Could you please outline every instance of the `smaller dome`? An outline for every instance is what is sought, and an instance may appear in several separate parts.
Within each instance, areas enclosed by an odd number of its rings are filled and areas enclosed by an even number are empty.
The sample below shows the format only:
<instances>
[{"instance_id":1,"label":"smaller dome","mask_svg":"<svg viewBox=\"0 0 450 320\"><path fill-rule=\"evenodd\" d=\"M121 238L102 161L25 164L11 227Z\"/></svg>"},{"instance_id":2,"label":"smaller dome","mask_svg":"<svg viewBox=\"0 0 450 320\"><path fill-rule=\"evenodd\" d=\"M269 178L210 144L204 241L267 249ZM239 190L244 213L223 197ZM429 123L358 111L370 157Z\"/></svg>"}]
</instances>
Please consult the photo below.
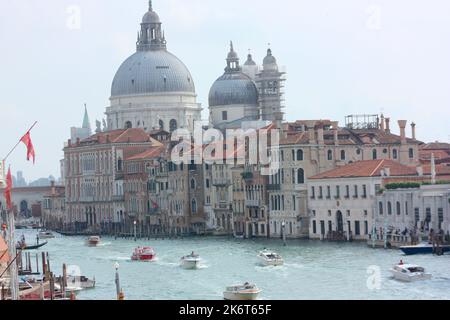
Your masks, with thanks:
<instances>
[{"instance_id":1,"label":"smaller dome","mask_svg":"<svg viewBox=\"0 0 450 320\"><path fill-rule=\"evenodd\" d=\"M209 97L209 107L232 105L236 104L251 105L257 105L258 101L258 92L255 84L248 76L241 72L235 72L227 73L227 72L216 80L210 90Z\"/></svg>"},{"instance_id":2,"label":"smaller dome","mask_svg":"<svg viewBox=\"0 0 450 320\"><path fill-rule=\"evenodd\" d=\"M272 52L270 48L267 51L267 56L264 58L263 63L263 69L269 71L278 71L278 67L276 58L272 55Z\"/></svg>"},{"instance_id":3,"label":"smaller dome","mask_svg":"<svg viewBox=\"0 0 450 320\"><path fill-rule=\"evenodd\" d=\"M149 11L143 16L142 23L147 24L157 23L161 23L160 19L157 13L153 11Z\"/></svg>"},{"instance_id":4,"label":"smaller dome","mask_svg":"<svg viewBox=\"0 0 450 320\"><path fill-rule=\"evenodd\" d=\"M256 63L253 61L252 56L253 55L249 54L248 53L247 60L244 64L246 66L256 66Z\"/></svg>"}]
</instances>

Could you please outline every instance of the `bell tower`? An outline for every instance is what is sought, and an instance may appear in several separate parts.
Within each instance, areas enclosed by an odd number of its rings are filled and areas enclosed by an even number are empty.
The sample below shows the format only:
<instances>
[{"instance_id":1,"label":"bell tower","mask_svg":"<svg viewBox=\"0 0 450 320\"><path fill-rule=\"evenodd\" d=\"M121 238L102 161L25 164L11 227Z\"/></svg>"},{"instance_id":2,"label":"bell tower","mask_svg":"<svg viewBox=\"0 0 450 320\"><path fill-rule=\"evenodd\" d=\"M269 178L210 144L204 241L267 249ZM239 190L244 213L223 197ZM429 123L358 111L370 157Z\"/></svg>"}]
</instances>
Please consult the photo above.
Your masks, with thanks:
<instances>
[{"instance_id":1,"label":"bell tower","mask_svg":"<svg viewBox=\"0 0 450 320\"><path fill-rule=\"evenodd\" d=\"M255 79L259 92L259 104L261 120L275 122L280 127L284 117L283 107L284 109L284 92L285 72L279 70L276 59L272 54L271 48L268 48L266 56L263 61L263 66L262 71L257 74Z\"/></svg>"}]
</instances>

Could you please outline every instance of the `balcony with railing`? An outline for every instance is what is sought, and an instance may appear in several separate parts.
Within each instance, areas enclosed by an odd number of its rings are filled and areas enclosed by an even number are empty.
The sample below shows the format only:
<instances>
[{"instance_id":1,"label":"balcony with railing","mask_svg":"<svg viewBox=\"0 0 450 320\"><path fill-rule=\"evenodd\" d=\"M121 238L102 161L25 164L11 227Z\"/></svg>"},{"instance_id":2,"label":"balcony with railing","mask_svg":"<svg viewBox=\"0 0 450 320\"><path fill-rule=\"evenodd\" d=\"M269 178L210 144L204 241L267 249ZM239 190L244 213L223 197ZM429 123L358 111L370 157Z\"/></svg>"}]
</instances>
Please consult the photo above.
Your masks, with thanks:
<instances>
[{"instance_id":1,"label":"balcony with railing","mask_svg":"<svg viewBox=\"0 0 450 320\"><path fill-rule=\"evenodd\" d=\"M255 207L259 208L261 205L261 200L257 199L259 200L245 200L245 203L246 207Z\"/></svg>"},{"instance_id":2,"label":"balcony with railing","mask_svg":"<svg viewBox=\"0 0 450 320\"><path fill-rule=\"evenodd\" d=\"M267 187L267 191L280 191L281 189L281 185L279 184L268 184Z\"/></svg>"},{"instance_id":3,"label":"balcony with railing","mask_svg":"<svg viewBox=\"0 0 450 320\"><path fill-rule=\"evenodd\" d=\"M230 186L231 184L231 179L227 178L213 178L212 184L217 187L223 187Z\"/></svg>"}]
</instances>

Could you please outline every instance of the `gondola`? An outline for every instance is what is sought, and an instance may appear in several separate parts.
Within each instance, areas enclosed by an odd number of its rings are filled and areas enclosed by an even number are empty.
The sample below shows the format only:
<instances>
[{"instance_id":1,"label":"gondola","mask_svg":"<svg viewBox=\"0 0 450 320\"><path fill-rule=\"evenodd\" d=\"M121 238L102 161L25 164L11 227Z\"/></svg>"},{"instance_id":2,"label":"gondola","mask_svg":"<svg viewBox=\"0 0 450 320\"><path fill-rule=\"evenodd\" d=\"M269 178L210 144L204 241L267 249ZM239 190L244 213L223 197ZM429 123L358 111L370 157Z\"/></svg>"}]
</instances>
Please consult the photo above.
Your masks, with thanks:
<instances>
[{"instance_id":1,"label":"gondola","mask_svg":"<svg viewBox=\"0 0 450 320\"><path fill-rule=\"evenodd\" d=\"M23 250L21 251L28 250L34 250L39 248L47 244L48 243L46 240L45 242L38 244L30 246L20 247L22 246L16 246L16 250Z\"/></svg>"}]
</instances>

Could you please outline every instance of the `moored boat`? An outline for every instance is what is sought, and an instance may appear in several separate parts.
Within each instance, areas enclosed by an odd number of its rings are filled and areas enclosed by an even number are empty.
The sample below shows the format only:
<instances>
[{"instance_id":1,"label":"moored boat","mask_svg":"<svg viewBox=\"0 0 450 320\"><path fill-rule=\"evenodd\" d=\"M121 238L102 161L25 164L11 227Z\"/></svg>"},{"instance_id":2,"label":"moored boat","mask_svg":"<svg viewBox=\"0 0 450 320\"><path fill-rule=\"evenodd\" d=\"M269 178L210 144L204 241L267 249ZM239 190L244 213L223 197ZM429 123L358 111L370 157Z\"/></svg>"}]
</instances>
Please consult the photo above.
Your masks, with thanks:
<instances>
[{"instance_id":1,"label":"moored boat","mask_svg":"<svg viewBox=\"0 0 450 320\"><path fill-rule=\"evenodd\" d=\"M284 264L284 261L282 257L277 253L273 251L266 249L265 249L259 253L258 256L260 262L265 266L280 266Z\"/></svg>"},{"instance_id":2,"label":"moored boat","mask_svg":"<svg viewBox=\"0 0 450 320\"><path fill-rule=\"evenodd\" d=\"M90 236L86 241L88 246L95 247L99 245L100 243L100 237L98 236Z\"/></svg>"},{"instance_id":3,"label":"moored boat","mask_svg":"<svg viewBox=\"0 0 450 320\"><path fill-rule=\"evenodd\" d=\"M421 280L428 280L432 278L432 274L426 273L424 268L417 265L411 264L405 264L401 261L398 265L395 266L390 270L394 278L394 279L402 281L409 282Z\"/></svg>"},{"instance_id":4,"label":"moored boat","mask_svg":"<svg viewBox=\"0 0 450 320\"><path fill-rule=\"evenodd\" d=\"M424 254L432 254L433 252L433 245L426 242L417 245L407 246L401 246L400 249L405 255ZM443 245L439 246L439 250L440 249L442 253L449 252L450 252L450 245Z\"/></svg>"},{"instance_id":5,"label":"moored boat","mask_svg":"<svg viewBox=\"0 0 450 320\"><path fill-rule=\"evenodd\" d=\"M52 232L48 231L40 231L38 234L39 239L48 239L55 238L55 236Z\"/></svg>"},{"instance_id":6,"label":"moored boat","mask_svg":"<svg viewBox=\"0 0 450 320\"><path fill-rule=\"evenodd\" d=\"M201 260L199 255L193 252L189 255L185 256L181 258L180 265L185 269L196 269L199 267L200 263Z\"/></svg>"},{"instance_id":7,"label":"moored boat","mask_svg":"<svg viewBox=\"0 0 450 320\"><path fill-rule=\"evenodd\" d=\"M259 289L256 285L248 283L244 283L243 285L236 285L227 287L223 294L225 300L256 300L261 292L262 290Z\"/></svg>"},{"instance_id":8,"label":"moored boat","mask_svg":"<svg viewBox=\"0 0 450 320\"><path fill-rule=\"evenodd\" d=\"M137 247L139 248L135 248L131 258L134 261L151 261L155 259L156 255L156 254L153 248L151 247Z\"/></svg>"}]
</instances>

